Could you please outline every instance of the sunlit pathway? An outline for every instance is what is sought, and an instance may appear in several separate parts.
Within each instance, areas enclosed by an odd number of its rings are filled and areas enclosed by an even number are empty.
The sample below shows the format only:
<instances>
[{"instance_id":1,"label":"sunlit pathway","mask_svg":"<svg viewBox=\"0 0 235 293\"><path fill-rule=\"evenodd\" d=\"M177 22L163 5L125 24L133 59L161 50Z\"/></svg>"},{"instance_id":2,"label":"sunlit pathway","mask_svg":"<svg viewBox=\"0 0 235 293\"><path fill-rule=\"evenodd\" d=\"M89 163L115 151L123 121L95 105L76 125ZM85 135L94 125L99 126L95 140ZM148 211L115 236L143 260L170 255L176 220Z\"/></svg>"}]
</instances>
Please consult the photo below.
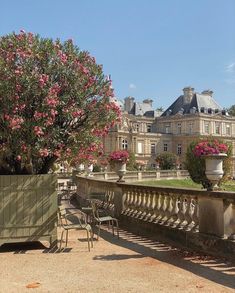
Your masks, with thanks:
<instances>
[{"instance_id":1,"label":"sunlit pathway","mask_svg":"<svg viewBox=\"0 0 235 293\"><path fill-rule=\"evenodd\" d=\"M147 238L138 236L123 230L120 231L120 240L113 236L105 227L102 231L100 240L94 242L94 248L88 252L85 234L81 232L71 232L69 239L68 248L61 251L51 251L40 245L22 246L20 251L20 246L2 247L0 251L0 269L1 273L0 284L0 292L107 292L234 292L235 286L235 267L230 264L214 258L189 254L168 245L161 241L154 241ZM27 284L31 286L37 288L31 289L27 288Z\"/></svg>"}]
</instances>

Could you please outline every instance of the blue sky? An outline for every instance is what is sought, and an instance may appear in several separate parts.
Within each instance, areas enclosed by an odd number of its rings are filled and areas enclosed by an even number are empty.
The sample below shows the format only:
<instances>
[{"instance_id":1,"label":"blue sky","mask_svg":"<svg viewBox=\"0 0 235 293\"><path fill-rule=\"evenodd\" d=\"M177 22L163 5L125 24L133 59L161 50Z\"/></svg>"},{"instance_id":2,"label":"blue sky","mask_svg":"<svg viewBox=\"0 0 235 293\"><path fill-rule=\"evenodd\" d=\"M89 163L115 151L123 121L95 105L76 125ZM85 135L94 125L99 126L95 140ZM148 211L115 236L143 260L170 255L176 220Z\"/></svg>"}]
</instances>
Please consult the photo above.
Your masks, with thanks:
<instances>
[{"instance_id":1,"label":"blue sky","mask_svg":"<svg viewBox=\"0 0 235 293\"><path fill-rule=\"evenodd\" d=\"M98 63L103 64L105 74L111 74L116 96L122 99L129 95L134 96L138 102L147 98L153 99L155 108L162 106L166 109L182 92L182 88L189 85L194 87L197 92L211 88L214 92L214 97L221 106L228 107L235 104L235 0L105 0L42 0L38 1L26 0L1 1L0 35L23 29L39 34L44 37L59 38L63 40L70 38L82 49L87 50L96 58Z\"/></svg>"}]
</instances>

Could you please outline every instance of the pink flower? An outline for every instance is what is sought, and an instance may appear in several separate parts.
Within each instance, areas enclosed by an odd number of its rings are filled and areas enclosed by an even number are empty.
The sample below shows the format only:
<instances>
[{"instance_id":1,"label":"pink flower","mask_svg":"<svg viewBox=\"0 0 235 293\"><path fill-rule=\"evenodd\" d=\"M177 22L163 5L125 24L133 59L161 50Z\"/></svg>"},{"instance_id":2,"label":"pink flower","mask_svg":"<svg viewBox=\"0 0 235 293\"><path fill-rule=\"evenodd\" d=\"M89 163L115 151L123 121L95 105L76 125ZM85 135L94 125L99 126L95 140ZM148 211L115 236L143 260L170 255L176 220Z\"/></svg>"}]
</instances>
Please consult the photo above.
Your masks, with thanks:
<instances>
[{"instance_id":1,"label":"pink flower","mask_svg":"<svg viewBox=\"0 0 235 293\"><path fill-rule=\"evenodd\" d=\"M16 158L17 161L21 161L21 156L19 154Z\"/></svg>"},{"instance_id":2,"label":"pink flower","mask_svg":"<svg viewBox=\"0 0 235 293\"><path fill-rule=\"evenodd\" d=\"M37 126L34 127L34 134L35 132L36 136L40 136L39 137L44 135L44 132L43 132L41 127Z\"/></svg>"},{"instance_id":3,"label":"pink flower","mask_svg":"<svg viewBox=\"0 0 235 293\"><path fill-rule=\"evenodd\" d=\"M111 163L116 161L126 163L128 161L129 157L129 153L127 151L123 150L117 150L119 151L114 151L111 153L110 154L108 158L109 162Z\"/></svg>"},{"instance_id":4,"label":"pink flower","mask_svg":"<svg viewBox=\"0 0 235 293\"><path fill-rule=\"evenodd\" d=\"M227 153L228 149L228 147L226 144L222 143L221 143L216 139L212 140L207 141L207 140L199 142L195 147L194 146L193 152L195 155L196 156L209 155L213 155L221 153Z\"/></svg>"},{"instance_id":5,"label":"pink flower","mask_svg":"<svg viewBox=\"0 0 235 293\"><path fill-rule=\"evenodd\" d=\"M39 155L42 157L46 157L50 154L49 153L48 149L44 148L45 149L40 149L39 151Z\"/></svg>"},{"instance_id":6,"label":"pink flower","mask_svg":"<svg viewBox=\"0 0 235 293\"><path fill-rule=\"evenodd\" d=\"M13 130L19 129L21 128L21 124L24 122L23 118L19 117L13 118L15 117L9 119L9 127Z\"/></svg>"}]
</instances>

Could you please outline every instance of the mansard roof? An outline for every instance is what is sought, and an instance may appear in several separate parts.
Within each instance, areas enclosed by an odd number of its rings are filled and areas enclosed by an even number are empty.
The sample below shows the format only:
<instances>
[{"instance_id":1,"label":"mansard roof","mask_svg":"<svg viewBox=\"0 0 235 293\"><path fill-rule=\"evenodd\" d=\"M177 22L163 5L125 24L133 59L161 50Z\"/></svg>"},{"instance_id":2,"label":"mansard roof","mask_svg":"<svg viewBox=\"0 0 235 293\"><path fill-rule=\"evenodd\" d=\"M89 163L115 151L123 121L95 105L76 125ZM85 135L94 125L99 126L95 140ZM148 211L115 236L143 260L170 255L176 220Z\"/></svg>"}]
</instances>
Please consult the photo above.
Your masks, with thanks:
<instances>
[{"instance_id":1,"label":"mansard roof","mask_svg":"<svg viewBox=\"0 0 235 293\"><path fill-rule=\"evenodd\" d=\"M130 114L138 115L143 116L149 116L154 117L154 112L152 108L151 104L138 102L135 102L133 108L131 109Z\"/></svg>"},{"instance_id":2,"label":"mansard roof","mask_svg":"<svg viewBox=\"0 0 235 293\"><path fill-rule=\"evenodd\" d=\"M194 93L189 102L185 101L185 96L183 95L179 96L164 112L161 116L169 116L179 114L185 115L183 114L202 113L217 113L222 111L222 107L214 100L212 96L208 94L204 94Z\"/></svg>"}]
</instances>

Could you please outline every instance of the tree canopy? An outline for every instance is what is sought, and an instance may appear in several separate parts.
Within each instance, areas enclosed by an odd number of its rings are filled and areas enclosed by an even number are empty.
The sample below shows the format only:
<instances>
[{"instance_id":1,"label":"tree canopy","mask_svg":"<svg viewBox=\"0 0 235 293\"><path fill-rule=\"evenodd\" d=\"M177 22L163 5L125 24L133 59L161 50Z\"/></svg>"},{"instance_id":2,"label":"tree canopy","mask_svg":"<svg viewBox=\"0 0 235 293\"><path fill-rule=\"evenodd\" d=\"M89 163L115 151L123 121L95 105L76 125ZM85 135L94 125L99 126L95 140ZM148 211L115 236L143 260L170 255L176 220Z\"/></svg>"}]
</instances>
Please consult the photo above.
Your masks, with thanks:
<instances>
[{"instance_id":1,"label":"tree canopy","mask_svg":"<svg viewBox=\"0 0 235 293\"><path fill-rule=\"evenodd\" d=\"M22 31L18 34L13 33L0 37L0 174L14 174L47 173L52 165L56 160L73 158L81 152L84 154L87 148L90 154L100 149L102 136L106 135L111 127L119 120L120 110L112 100L113 92L110 79L105 76L100 65L96 64L96 60L86 51L82 51L70 40L63 42L42 37Z\"/></svg>"},{"instance_id":2,"label":"tree canopy","mask_svg":"<svg viewBox=\"0 0 235 293\"><path fill-rule=\"evenodd\" d=\"M228 110L229 115L234 116L235 116L235 105L232 105Z\"/></svg>"}]
</instances>

